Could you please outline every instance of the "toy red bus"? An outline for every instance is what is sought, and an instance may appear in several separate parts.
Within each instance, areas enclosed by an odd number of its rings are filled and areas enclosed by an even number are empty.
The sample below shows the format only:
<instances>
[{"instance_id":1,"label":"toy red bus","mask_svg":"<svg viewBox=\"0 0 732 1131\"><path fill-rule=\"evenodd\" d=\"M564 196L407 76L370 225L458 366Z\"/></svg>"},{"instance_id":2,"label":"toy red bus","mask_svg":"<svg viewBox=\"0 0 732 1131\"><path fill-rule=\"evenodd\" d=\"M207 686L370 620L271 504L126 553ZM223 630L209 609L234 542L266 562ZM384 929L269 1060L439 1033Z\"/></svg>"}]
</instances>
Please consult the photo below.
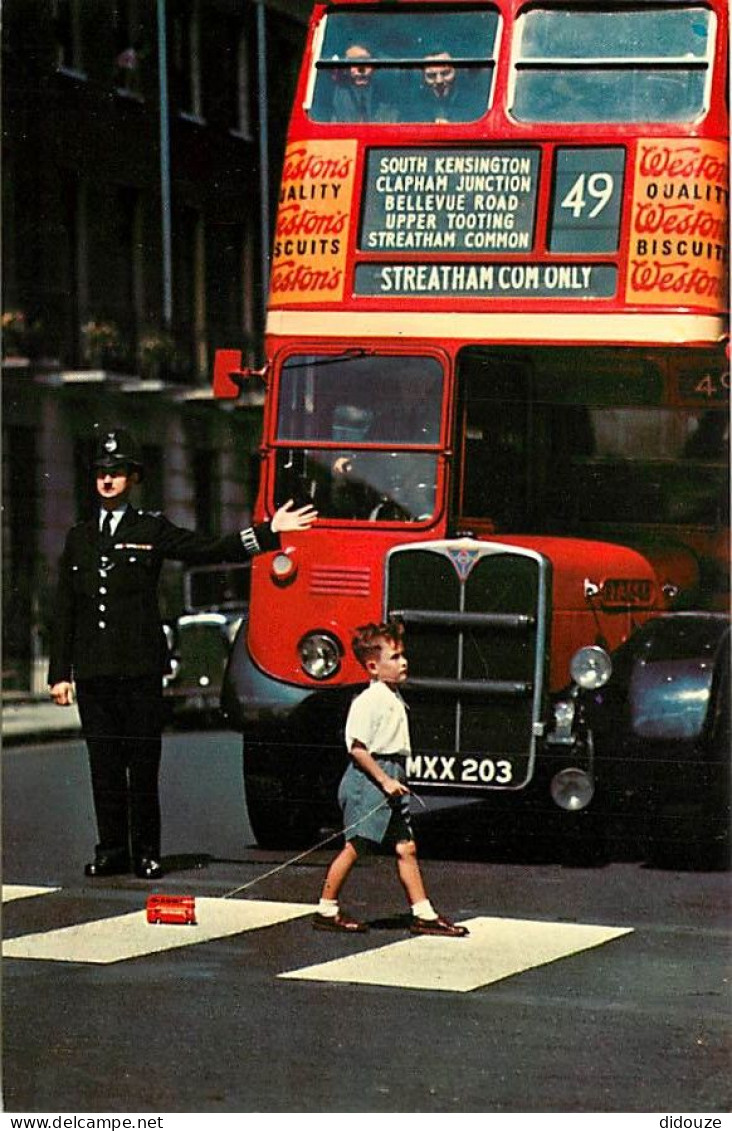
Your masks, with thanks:
<instances>
[{"instance_id":1,"label":"toy red bus","mask_svg":"<svg viewBox=\"0 0 732 1131\"><path fill-rule=\"evenodd\" d=\"M540 0L333 2L314 6L292 113L274 236L266 342L266 398L259 519L289 498L318 507L317 527L253 564L250 615L231 655L223 693L224 712L244 734L244 774L251 824L260 843L307 842L335 820L335 787L345 759L342 730L348 702L364 678L348 647L354 626L388 617L406 625L413 751L408 776L419 795L483 799L488 829L501 812L565 819L569 844L578 828L596 831L621 804L657 854L673 847L726 853L729 807L728 442L727 233L728 229L727 6L724 0ZM217 354L213 386L219 396L236 396L245 377L236 350Z\"/></svg>"},{"instance_id":2,"label":"toy red bus","mask_svg":"<svg viewBox=\"0 0 732 1131\"><path fill-rule=\"evenodd\" d=\"M195 897L183 895L166 895L155 894L148 896L146 902L146 921L151 924L168 924L191 925L195 926L197 922L195 910Z\"/></svg>"}]
</instances>

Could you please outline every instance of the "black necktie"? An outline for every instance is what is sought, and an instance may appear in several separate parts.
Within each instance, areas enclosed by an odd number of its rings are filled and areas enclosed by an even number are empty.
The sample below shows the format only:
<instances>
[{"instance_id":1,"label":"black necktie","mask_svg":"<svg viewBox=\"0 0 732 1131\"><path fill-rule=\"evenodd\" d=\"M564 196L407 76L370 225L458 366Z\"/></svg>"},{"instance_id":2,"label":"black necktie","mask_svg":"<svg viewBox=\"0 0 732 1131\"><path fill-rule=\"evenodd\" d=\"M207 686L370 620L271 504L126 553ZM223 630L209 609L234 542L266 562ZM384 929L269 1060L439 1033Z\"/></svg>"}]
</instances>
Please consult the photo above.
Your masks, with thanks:
<instances>
[{"instance_id":1,"label":"black necktie","mask_svg":"<svg viewBox=\"0 0 732 1131\"><path fill-rule=\"evenodd\" d=\"M112 536L112 511L106 511L101 528L101 532L103 540L111 540Z\"/></svg>"}]
</instances>

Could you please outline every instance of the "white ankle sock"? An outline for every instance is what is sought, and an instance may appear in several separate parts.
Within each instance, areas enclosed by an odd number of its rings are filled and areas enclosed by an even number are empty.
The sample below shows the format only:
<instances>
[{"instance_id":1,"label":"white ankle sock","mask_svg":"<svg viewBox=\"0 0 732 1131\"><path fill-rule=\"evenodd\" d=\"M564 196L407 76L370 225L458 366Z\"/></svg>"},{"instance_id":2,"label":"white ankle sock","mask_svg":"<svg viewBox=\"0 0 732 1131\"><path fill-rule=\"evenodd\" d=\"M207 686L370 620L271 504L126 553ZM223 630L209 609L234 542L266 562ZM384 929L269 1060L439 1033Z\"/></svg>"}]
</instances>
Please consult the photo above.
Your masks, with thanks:
<instances>
[{"instance_id":1,"label":"white ankle sock","mask_svg":"<svg viewBox=\"0 0 732 1131\"><path fill-rule=\"evenodd\" d=\"M320 915L327 917L336 917L339 910L339 904L337 900L321 899L319 900L318 911Z\"/></svg>"},{"instance_id":2,"label":"white ankle sock","mask_svg":"<svg viewBox=\"0 0 732 1131\"><path fill-rule=\"evenodd\" d=\"M414 917L426 920L436 920L438 916L429 899L425 899L412 905L411 909Z\"/></svg>"}]
</instances>

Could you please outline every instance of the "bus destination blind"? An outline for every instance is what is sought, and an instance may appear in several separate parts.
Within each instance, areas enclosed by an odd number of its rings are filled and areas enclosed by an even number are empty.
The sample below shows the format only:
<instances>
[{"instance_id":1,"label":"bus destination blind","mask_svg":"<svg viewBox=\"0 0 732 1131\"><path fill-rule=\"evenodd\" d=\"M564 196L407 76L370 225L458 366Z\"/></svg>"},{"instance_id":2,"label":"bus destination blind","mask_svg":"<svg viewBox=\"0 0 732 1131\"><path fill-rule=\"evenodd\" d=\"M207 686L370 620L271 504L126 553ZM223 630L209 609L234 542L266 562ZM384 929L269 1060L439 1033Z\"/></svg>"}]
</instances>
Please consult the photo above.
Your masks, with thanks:
<instances>
[{"instance_id":1,"label":"bus destination blind","mask_svg":"<svg viewBox=\"0 0 732 1131\"><path fill-rule=\"evenodd\" d=\"M612 298L616 293L617 271L615 265L567 260L551 262L517 262L535 251L540 152L529 148L417 149L407 152L375 148L368 155L359 250L365 253L411 253L407 262L360 262L355 271L355 293L360 296L460 296L480 298L510 294L515 297ZM568 256L617 251L624 164L622 149L590 149L560 152L555 173L554 207L549 236L550 250ZM461 259L451 263L442 258L454 253L491 257L490 262ZM431 261L417 261L414 253L423 252ZM510 257L502 263L492 257Z\"/></svg>"}]
</instances>

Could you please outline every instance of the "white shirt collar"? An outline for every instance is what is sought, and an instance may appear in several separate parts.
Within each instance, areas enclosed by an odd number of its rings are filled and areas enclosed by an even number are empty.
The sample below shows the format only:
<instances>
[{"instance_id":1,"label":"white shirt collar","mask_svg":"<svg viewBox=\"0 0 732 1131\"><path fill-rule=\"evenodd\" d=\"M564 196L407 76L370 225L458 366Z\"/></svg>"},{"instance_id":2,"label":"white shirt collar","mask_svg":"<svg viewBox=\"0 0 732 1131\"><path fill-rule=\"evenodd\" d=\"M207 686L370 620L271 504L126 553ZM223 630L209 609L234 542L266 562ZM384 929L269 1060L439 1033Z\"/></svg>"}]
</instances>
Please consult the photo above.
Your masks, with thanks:
<instances>
[{"instance_id":1,"label":"white shirt collar","mask_svg":"<svg viewBox=\"0 0 732 1131\"><path fill-rule=\"evenodd\" d=\"M125 502L119 507L111 510L112 518L111 526L113 534L116 529L118 524L128 508L129 504ZM100 508L98 523L99 530L101 531L102 526L105 516L108 512L105 508Z\"/></svg>"}]
</instances>

